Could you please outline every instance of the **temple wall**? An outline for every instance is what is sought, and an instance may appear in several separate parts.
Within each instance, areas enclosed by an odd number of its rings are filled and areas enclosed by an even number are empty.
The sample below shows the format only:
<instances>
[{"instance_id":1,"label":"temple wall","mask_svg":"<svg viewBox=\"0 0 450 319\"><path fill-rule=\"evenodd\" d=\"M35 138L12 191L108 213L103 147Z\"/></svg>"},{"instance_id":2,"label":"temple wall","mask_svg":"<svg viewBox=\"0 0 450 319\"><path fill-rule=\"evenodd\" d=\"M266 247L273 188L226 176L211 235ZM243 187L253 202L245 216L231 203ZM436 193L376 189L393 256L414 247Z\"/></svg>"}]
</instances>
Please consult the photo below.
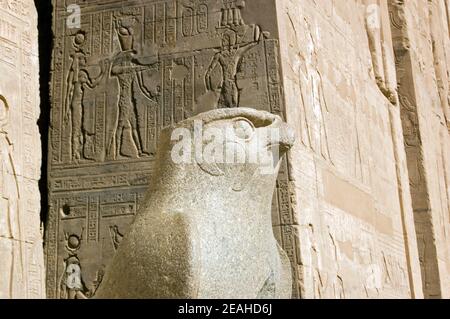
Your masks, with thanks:
<instances>
[{"instance_id":1,"label":"temple wall","mask_svg":"<svg viewBox=\"0 0 450 319\"><path fill-rule=\"evenodd\" d=\"M40 136L37 124L40 112L39 107L39 72L37 22L37 14L32 0L0 1L0 299L9 298L45 298L44 258L40 214L40 198L38 184L40 178L41 160Z\"/></svg>"},{"instance_id":2,"label":"temple wall","mask_svg":"<svg viewBox=\"0 0 450 319\"><path fill-rule=\"evenodd\" d=\"M402 4L391 4L390 8L393 28L403 127L413 203L415 226L417 232L419 255L421 264L424 293L426 298L450 298L449 281L450 249L449 226L449 152L450 148L449 123L449 74L450 58L448 1L406 1Z\"/></svg>"}]
</instances>

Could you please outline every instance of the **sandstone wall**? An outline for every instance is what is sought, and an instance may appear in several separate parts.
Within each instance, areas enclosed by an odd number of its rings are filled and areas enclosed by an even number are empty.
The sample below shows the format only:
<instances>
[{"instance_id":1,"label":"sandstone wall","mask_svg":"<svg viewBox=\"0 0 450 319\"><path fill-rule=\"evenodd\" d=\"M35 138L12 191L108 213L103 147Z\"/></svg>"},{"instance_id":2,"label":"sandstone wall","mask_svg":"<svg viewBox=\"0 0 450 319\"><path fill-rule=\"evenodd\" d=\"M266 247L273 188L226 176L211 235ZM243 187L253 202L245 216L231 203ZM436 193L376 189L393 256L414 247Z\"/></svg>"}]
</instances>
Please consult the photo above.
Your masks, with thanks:
<instances>
[{"instance_id":1,"label":"sandstone wall","mask_svg":"<svg viewBox=\"0 0 450 319\"><path fill-rule=\"evenodd\" d=\"M295 197L298 222L299 259L295 267L299 274L302 298L422 297L422 290L407 171L396 91L396 79L387 2L367 1L278 1L278 19L282 36L280 40L285 90L287 121L296 127L300 141L291 154L291 184Z\"/></svg>"},{"instance_id":2,"label":"sandstone wall","mask_svg":"<svg viewBox=\"0 0 450 319\"><path fill-rule=\"evenodd\" d=\"M44 265L42 241L40 226L40 200L38 182L40 177L41 153L39 131L37 125L39 114L39 73L37 23L37 14L32 0L13 1L5 0L0 2L0 298L45 298L44 281Z\"/></svg>"}]
</instances>

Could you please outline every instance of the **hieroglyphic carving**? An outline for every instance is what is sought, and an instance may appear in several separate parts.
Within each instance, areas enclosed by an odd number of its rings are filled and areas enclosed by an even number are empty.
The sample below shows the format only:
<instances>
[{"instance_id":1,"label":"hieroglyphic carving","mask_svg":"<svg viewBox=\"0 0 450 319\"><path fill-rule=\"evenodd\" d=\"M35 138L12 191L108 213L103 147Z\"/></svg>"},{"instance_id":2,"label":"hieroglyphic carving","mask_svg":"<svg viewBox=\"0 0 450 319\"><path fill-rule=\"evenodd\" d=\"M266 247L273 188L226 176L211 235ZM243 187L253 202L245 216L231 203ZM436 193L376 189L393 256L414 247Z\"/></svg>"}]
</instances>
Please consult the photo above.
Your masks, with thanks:
<instances>
[{"instance_id":1,"label":"hieroglyphic carving","mask_svg":"<svg viewBox=\"0 0 450 319\"><path fill-rule=\"evenodd\" d=\"M4 10L6 10L14 14L23 18L29 16L31 9L33 5L30 1L24 0L4 0L0 1L0 8Z\"/></svg>"},{"instance_id":2,"label":"hieroglyphic carving","mask_svg":"<svg viewBox=\"0 0 450 319\"><path fill-rule=\"evenodd\" d=\"M57 298L57 278L58 272L57 268L58 262L58 229L59 213L57 210L57 200L52 200L49 204L49 211L48 209L49 217L47 222L46 239L46 264L47 280L46 284L47 294L47 298Z\"/></svg>"},{"instance_id":3,"label":"hieroglyphic carving","mask_svg":"<svg viewBox=\"0 0 450 319\"><path fill-rule=\"evenodd\" d=\"M209 10L206 0L188 0L182 2L182 11L181 15L182 19L182 32L183 36L187 37L196 35L202 33L207 32L208 28L208 24Z\"/></svg>"},{"instance_id":4,"label":"hieroglyphic carving","mask_svg":"<svg viewBox=\"0 0 450 319\"><path fill-rule=\"evenodd\" d=\"M55 31L52 84L52 111L49 183L50 195L50 215L47 227L48 294L51 298L60 296L61 288L57 282L62 278L67 251L61 243L65 241L62 230L77 234L82 224L84 228L84 241L71 268L79 266L88 297L94 289L98 271L109 261L138 208L151 177L150 173L161 128L202 112L219 107L248 106L269 111L283 116L284 102L281 84L279 48L276 33L277 27L268 21L260 25L246 24L255 13L247 9L243 0L151 0L124 5L119 1L97 1L93 4L79 3L82 14L80 29L69 29L65 23L66 2L54 0ZM72 63L78 56L85 81L80 104L82 112L80 159L74 160L71 147L70 125L63 124L64 112L61 107L67 99ZM283 244L293 260L297 258L297 241L295 233L293 212L287 160L283 161L274 210L283 216ZM272 0L264 0L270 7L274 5Z\"/></svg>"}]
</instances>

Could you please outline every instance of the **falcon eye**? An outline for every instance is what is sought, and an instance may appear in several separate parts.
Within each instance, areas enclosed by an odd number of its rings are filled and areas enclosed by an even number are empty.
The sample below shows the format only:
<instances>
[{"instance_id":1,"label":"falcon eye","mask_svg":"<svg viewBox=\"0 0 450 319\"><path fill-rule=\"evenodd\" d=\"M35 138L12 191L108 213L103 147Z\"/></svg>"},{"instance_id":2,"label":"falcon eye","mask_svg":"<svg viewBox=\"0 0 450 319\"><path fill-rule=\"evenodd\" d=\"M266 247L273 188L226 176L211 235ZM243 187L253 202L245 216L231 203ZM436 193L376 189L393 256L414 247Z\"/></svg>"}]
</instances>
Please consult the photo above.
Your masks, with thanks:
<instances>
[{"instance_id":1,"label":"falcon eye","mask_svg":"<svg viewBox=\"0 0 450 319\"><path fill-rule=\"evenodd\" d=\"M233 123L233 127L236 137L237 137L244 140L250 140L253 136L255 129L252 123L245 119L240 118L242 119L238 119Z\"/></svg>"}]
</instances>

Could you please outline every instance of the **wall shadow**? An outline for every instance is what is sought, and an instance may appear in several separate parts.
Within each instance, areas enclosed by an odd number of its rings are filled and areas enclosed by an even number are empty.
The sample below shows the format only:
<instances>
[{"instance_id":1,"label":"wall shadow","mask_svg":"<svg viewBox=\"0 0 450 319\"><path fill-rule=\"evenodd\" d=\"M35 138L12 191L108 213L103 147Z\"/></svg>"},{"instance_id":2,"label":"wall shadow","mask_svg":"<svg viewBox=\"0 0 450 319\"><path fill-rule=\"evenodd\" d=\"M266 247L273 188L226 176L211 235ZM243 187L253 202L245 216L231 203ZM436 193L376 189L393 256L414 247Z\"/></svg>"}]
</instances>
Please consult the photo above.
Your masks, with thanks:
<instances>
[{"instance_id":1,"label":"wall shadow","mask_svg":"<svg viewBox=\"0 0 450 319\"><path fill-rule=\"evenodd\" d=\"M38 124L41 136L42 146L41 178L39 182L39 186L41 198L41 221L46 225L48 214L48 187L47 182L48 166L48 157L50 114L51 105L50 100L50 87L52 51L52 4L50 0L34 0L38 15L38 29L40 77L39 76L40 92L40 116L38 120Z\"/></svg>"}]
</instances>

